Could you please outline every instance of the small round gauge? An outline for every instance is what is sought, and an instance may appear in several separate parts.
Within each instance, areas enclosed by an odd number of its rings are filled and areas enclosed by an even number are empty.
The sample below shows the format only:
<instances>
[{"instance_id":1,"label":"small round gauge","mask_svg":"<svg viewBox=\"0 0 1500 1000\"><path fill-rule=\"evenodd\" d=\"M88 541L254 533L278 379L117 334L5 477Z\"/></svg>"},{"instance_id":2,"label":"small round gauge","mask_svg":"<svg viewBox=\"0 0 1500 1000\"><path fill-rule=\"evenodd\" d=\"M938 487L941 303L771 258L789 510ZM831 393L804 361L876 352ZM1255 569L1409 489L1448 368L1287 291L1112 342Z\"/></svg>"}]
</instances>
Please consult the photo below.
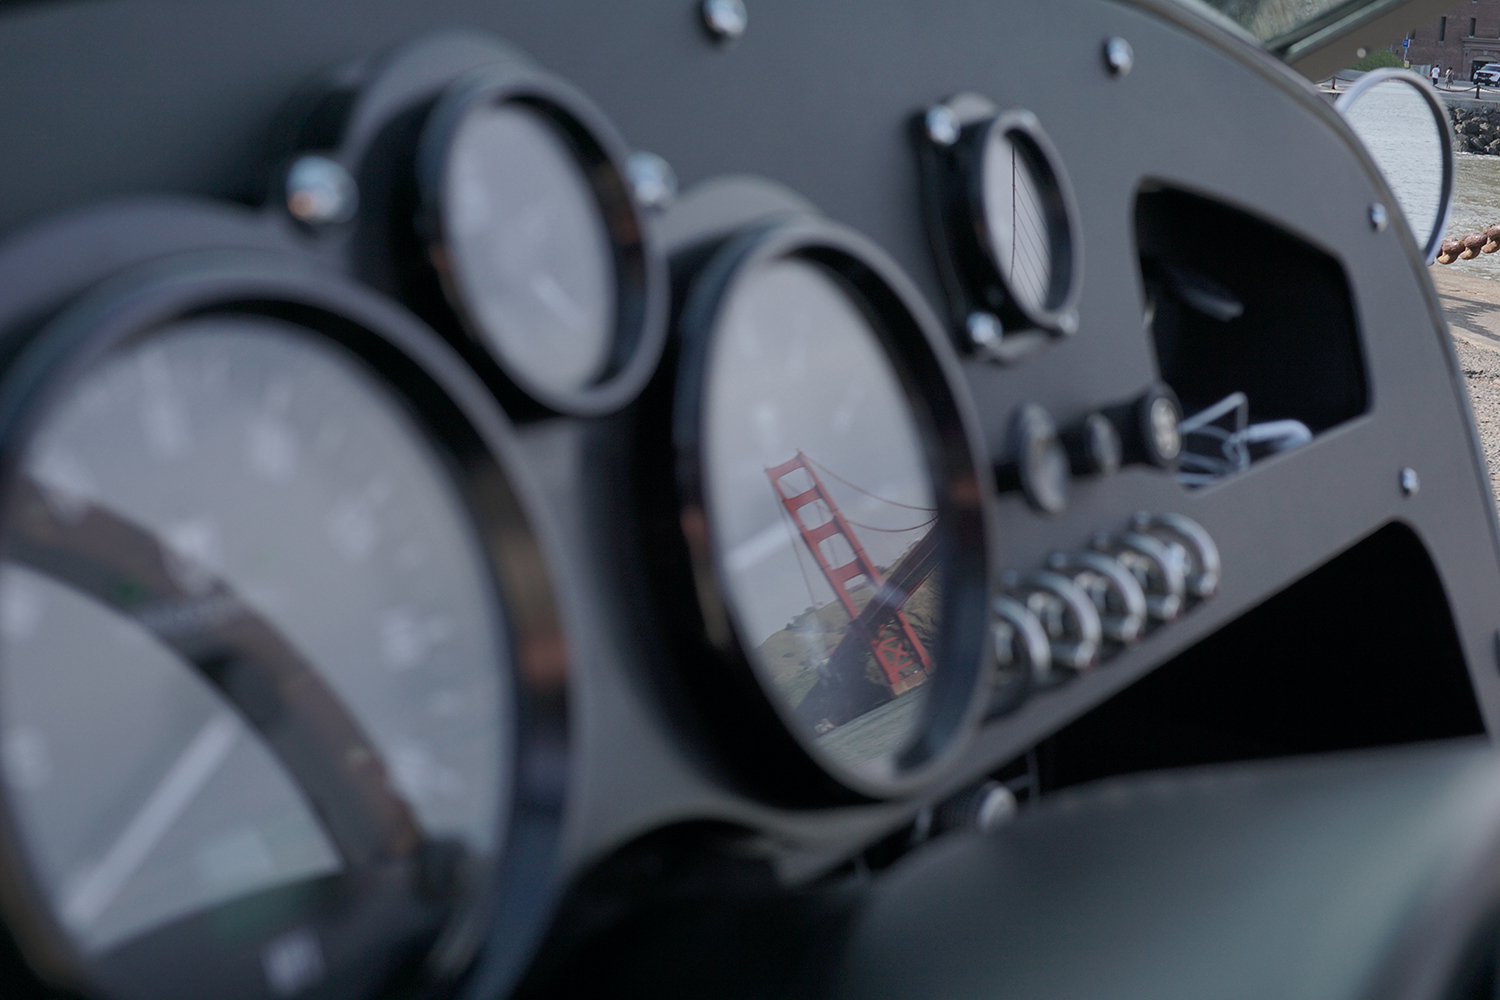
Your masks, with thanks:
<instances>
[{"instance_id":1,"label":"small round gauge","mask_svg":"<svg viewBox=\"0 0 1500 1000\"><path fill-rule=\"evenodd\" d=\"M699 586L709 620L725 615L731 624L733 653L750 669L784 725L823 769L859 791L898 787L945 747L935 730L957 713L940 703L959 687L970 693L984 649L981 624L969 635L956 635L955 617L972 613L983 622L983 559L961 556L957 538L978 529L972 471L952 396L910 307L863 242L831 226L795 236L796 227L747 236L723 250L688 294L702 314L689 305L684 336L693 339L678 390L693 435L690 495L702 502L712 586ZM960 500L959 482L971 490Z\"/></svg>"},{"instance_id":2,"label":"small round gauge","mask_svg":"<svg viewBox=\"0 0 1500 1000\"><path fill-rule=\"evenodd\" d=\"M6 832L40 911L19 916L23 939L46 941L68 956L63 974L118 998L359 996L454 941L453 927L481 919L515 806L518 694L502 592L467 475L421 414L424 405L416 377L399 390L362 354L300 322L237 310L176 317L100 347L77 348L30 394L9 385L12 423L0 548L0 740ZM48 356L67 335L43 333L34 356ZM465 965L478 939L471 927L461 951ZM13 402L25 395L33 401L20 418Z\"/></svg>"},{"instance_id":3,"label":"small round gauge","mask_svg":"<svg viewBox=\"0 0 1500 1000\"><path fill-rule=\"evenodd\" d=\"M483 349L505 377L536 402L563 412L592 412L615 405L638 390L659 349L661 283L645 242L645 226L622 169L621 144L596 112L564 86L541 77L465 78L451 87L431 115L421 138L419 181L432 238L428 249L449 305L469 338Z\"/></svg>"},{"instance_id":4,"label":"small round gauge","mask_svg":"<svg viewBox=\"0 0 1500 1000\"><path fill-rule=\"evenodd\" d=\"M1020 109L1001 111L980 95L960 94L929 110L923 120L922 159L928 214L957 328L966 332L962 342L998 361L1016 361L1043 341L1034 333L1071 334L1077 329L1081 271L1081 253L1075 199L1058 154L1033 113Z\"/></svg>"}]
</instances>

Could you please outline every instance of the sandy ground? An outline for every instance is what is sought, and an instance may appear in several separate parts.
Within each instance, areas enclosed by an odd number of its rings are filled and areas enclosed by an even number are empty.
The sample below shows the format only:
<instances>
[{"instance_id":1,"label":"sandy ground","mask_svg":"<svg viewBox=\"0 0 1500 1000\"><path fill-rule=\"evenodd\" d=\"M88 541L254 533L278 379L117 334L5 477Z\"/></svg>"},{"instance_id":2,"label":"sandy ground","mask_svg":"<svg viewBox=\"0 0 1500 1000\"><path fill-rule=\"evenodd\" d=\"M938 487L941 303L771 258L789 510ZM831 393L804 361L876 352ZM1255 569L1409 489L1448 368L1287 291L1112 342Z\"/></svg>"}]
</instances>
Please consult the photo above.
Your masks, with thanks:
<instances>
[{"instance_id":1,"label":"sandy ground","mask_svg":"<svg viewBox=\"0 0 1500 1000\"><path fill-rule=\"evenodd\" d=\"M1442 302L1461 367L1464 372L1490 474L1492 490L1500 504L1500 282L1462 273L1460 262L1453 265L1432 265L1431 275Z\"/></svg>"}]
</instances>

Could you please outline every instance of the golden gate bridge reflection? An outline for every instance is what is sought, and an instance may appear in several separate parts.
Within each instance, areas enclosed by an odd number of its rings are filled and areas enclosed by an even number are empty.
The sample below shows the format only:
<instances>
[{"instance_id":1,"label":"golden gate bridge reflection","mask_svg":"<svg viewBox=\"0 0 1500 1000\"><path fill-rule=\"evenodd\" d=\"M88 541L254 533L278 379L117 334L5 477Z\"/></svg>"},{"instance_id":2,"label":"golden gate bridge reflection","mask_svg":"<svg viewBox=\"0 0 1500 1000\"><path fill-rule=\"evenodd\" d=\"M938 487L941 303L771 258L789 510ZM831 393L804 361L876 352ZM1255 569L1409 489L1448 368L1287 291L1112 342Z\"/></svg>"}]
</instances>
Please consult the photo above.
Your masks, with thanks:
<instances>
[{"instance_id":1,"label":"golden gate bridge reflection","mask_svg":"<svg viewBox=\"0 0 1500 1000\"><path fill-rule=\"evenodd\" d=\"M778 499L790 517L794 529L834 593L849 622L827 658L813 664L817 677L800 701L793 700L797 714L816 732L827 732L925 683L935 670L932 657L904 608L937 566L936 510L884 499L845 480L846 485L884 503L918 511L930 516L923 524L896 529L857 524L846 517L813 466L818 464L799 449L794 458L765 470ZM929 529L883 573L855 533L856 525L874 531L903 532ZM797 472L805 473L807 486L803 489ZM870 593L861 605L860 597L867 589Z\"/></svg>"}]
</instances>

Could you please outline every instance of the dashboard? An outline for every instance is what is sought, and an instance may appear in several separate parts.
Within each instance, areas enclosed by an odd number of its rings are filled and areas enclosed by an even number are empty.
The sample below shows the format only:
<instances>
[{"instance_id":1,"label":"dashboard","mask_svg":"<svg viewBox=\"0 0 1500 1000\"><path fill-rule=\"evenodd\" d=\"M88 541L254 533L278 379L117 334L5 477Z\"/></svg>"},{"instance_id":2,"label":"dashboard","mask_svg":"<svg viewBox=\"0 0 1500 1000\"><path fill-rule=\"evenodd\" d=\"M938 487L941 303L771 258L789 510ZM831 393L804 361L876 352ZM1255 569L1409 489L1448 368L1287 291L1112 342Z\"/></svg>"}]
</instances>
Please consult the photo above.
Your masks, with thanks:
<instances>
[{"instance_id":1,"label":"dashboard","mask_svg":"<svg viewBox=\"0 0 1500 1000\"><path fill-rule=\"evenodd\" d=\"M921 4L729 0L527 4L43 2L0 10L0 857L0 981L6 996L326 998L625 995L1144 996L1203 994L1483 996L1492 978L1497 782L1483 739L1500 720L1500 530L1476 431L1423 252L1373 159L1324 94L1210 9L1160 0Z\"/></svg>"}]
</instances>

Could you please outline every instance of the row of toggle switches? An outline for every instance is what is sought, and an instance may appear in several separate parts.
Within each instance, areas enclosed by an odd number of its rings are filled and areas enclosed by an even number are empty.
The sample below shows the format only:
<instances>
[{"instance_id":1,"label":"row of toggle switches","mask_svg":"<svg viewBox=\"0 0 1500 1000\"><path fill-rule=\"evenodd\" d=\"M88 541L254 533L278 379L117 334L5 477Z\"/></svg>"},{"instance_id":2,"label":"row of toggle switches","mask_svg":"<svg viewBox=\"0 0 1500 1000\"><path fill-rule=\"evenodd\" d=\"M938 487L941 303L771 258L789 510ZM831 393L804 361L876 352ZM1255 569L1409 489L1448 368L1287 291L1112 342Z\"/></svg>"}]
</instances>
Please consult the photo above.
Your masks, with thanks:
<instances>
[{"instance_id":1,"label":"row of toggle switches","mask_svg":"<svg viewBox=\"0 0 1500 1000\"><path fill-rule=\"evenodd\" d=\"M1097 665L1159 625L1177 618L1191 605L1216 593L1220 576L1219 550L1206 530L1184 515L1136 513L1125 531L1095 534L1087 551L1053 553L1043 570L1026 573L1008 571L1001 579L1003 593L992 602L992 630L997 670L989 712L993 715L1016 708L1032 690L1053 686Z\"/></svg>"}]
</instances>

